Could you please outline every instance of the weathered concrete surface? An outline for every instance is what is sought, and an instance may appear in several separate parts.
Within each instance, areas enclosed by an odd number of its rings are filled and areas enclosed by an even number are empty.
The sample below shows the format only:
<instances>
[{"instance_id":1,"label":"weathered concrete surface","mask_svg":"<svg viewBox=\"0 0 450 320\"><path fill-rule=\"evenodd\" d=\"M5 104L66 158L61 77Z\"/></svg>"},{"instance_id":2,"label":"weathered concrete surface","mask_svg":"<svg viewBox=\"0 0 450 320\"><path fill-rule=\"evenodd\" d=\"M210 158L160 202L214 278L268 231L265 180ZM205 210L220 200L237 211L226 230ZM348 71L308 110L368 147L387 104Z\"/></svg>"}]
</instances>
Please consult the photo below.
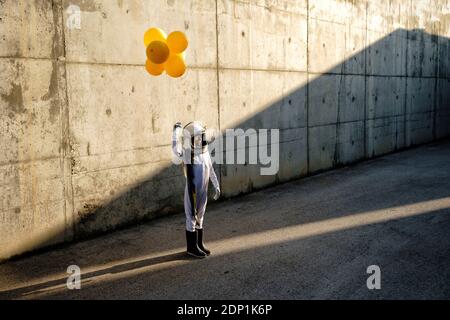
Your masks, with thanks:
<instances>
[{"instance_id":1,"label":"weathered concrete surface","mask_svg":"<svg viewBox=\"0 0 450 320\"><path fill-rule=\"evenodd\" d=\"M307 71L307 0L295 1L291 0L281 1L222 1L218 0L217 5L218 15L219 61L220 67L226 68L241 69Z\"/></svg>"},{"instance_id":2,"label":"weathered concrete surface","mask_svg":"<svg viewBox=\"0 0 450 320\"><path fill-rule=\"evenodd\" d=\"M183 178L181 169L171 165L170 136L173 123L201 120L211 128L280 128L280 169L277 175L261 177L259 165L220 165L222 194L227 197L411 146L450 136L450 38L449 5L447 0L401 1L284 0L278 1L250 0L156 0L152 1L112 0L7 0L0 3L0 171L0 260L52 243L66 241L179 210L182 203ZM188 72L179 80L149 77L143 68L145 57L142 35L149 26L158 26L166 31L179 30L186 32L190 42L187 54ZM81 10L81 29L68 29L68 4L78 5Z\"/></svg>"},{"instance_id":3,"label":"weathered concrete surface","mask_svg":"<svg viewBox=\"0 0 450 320\"><path fill-rule=\"evenodd\" d=\"M82 30L66 30L66 47L68 60L88 63L127 64L142 65L146 58L143 37L144 32L151 26L156 26L162 29L167 33L176 30L184 31L189 37L189 51L186 57L189 66L202 67L216 67L216 5L215 1L156 0L151 2L130 0L113 1L103 0L88 1L82 0L62 0L66 9L70 4L80 6L81 12Z\"/></svg>"},{"instance_id":4,"label":"weathered concrete surface","mask_svg":"<svg viewBox=\"0 0 450 320\"><path fill-rule=\"evenodd\" d=\"M378 299L382 298L399 299L450 299L450 232L450 140L387 156L353 166L257 192L210 206L207 215L205 234L213 255L204 260L190 259L184 252L184 216L178 214L109 235L0 265L0 298L5 299L208 299L322 299ZM81 290L66 290L66 267L77 264L82 270ZM381 289L371 291L366 288L367 268L372 264L381 268Z\"/></svg>"}]
</instances>

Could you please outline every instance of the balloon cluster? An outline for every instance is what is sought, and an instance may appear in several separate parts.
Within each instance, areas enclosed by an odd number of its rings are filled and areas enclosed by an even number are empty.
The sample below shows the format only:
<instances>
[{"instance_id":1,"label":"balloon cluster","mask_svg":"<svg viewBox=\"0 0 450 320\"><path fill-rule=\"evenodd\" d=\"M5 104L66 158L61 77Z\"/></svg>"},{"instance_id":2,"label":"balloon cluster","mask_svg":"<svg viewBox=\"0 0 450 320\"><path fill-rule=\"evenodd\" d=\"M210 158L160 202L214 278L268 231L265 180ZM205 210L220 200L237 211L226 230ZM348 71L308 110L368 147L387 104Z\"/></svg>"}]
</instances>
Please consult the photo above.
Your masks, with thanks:
<instances>
[{"instance_id":1,"label":"balloon cluster","mask_svg":"<svg viewBox=\"0 0 450 320\"><path fill-rule=\"evenodd\" d=\"M183 75L186 71L185 56L184 52L188 46L188 41L184 33L180 31L174 31L167 36L160 28L151 28L144 34L144 43L146 47L146 52L147 58L146 65L146 69L152 76L159 76L165 71L171 77L177 78Z\"/></svg>"}]
</instances>

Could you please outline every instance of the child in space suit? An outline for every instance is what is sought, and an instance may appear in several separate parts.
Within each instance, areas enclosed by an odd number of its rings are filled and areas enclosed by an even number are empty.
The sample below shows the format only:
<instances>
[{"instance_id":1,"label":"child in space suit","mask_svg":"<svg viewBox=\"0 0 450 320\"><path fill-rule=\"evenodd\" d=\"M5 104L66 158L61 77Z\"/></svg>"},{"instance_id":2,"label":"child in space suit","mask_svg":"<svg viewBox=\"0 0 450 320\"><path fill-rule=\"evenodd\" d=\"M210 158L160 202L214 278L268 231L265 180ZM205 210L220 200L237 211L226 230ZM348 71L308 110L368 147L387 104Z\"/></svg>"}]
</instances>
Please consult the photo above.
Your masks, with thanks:
<instances>
[{"instance_id":1,"label":"child in space suit","mask_svg":"<svg viewBox=\"0 0 450 320\"><path fill-rule=\"evenodd\" d=\"M199 122L195 121L188 124L182 130L181 123L176 123L173 132L172 147L174 155L183 161L186 180L186 184L184 198L184 204L186 219L186 231L187 253L195 257L203 258L210 254L210 250L205 247L203 243L203 221L207 203L208 187L208 183L210 179L215 189L215 194L214 199L217 200L220 195L220 189L217 177L214 171L206 139L205 127Z\"/></svg>"}]
</instances>

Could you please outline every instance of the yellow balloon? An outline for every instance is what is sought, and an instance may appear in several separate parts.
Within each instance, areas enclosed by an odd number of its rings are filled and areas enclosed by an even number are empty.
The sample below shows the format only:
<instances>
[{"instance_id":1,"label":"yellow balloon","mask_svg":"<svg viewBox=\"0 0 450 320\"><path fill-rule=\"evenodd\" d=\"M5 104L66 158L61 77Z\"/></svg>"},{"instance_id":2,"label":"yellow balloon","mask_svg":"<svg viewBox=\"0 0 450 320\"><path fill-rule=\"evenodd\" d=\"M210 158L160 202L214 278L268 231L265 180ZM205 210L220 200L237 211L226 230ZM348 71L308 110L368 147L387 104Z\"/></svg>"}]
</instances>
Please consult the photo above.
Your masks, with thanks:
<instances>
[{"instance_id":1,"label":"yellow balloon","mask_svg":"<svg viewBox=\"0 0 450 320\"><path fill-rule=\"evenodd\" d=\"M169 55L169 49L166 43L159 41L152 41L147 48L146 52L148 59L152 62L156 64L161 64L165 62L168 59Z\"/></svg>"},{"instance_id":2,"label":"yellow balloon","mask_svg":"<svg viewBox=\"0 0 450 320\"><path fill-rule=\"evenodd\" d=\"M182 55L178 54L174 54L169 57L167 61L164 65L164 67L168 75L172 77L177 78L181 76L185 73L186 69L186 65Z\"/></svg>"},{"instance_id":3,"label":"yellow balloon","mask_svg":"<svg viewBox=\"0 0 450 320\"><path fill-rule=\"evenodd\" d=\"M146 69L148 73L152 75L157 76L161 75L164 71L164 65L162 64L155 64L150 61L150 60L147 60L146 63Z\"/></svg>"},{"instance_id":4,"label":"yellow balloon","mask_svg":"<svg viewBox=\"0 0 450 320\"><path fill-rule=\"evenodd\" d=\"M180 53L184 51L188 46L188 41L186 36L183 32L179 31L175 31L171 33L170 33L167 39L167 43L172 53Z\"/></svg>"},{"instance_id":5,"label":"yellow balloon","mask_svg":"<svg viewBox=\"0 0 450 320\"><path fill-rule=\"evenodd\" d=\"M147 48L148 46L151 42L156 41L166 42L167 36L164 31L158 28L149 28L144 35L144 43Z\"/></svg>"}]
</instances>

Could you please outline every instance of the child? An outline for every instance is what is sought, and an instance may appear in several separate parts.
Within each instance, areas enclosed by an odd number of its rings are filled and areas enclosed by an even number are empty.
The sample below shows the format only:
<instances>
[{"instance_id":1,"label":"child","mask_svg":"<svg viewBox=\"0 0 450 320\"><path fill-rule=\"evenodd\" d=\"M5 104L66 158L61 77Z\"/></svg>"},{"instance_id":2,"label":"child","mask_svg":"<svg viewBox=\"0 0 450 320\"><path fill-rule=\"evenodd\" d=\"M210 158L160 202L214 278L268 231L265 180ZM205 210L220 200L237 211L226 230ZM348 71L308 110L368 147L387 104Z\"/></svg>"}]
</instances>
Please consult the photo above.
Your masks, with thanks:
<instances>
[{"instance_id":1,"label":"child","mask_svg":"<svg viewBox=\"0 0 450 320\"><path fill-rule=\"evenodd\" d=\"M186 231L187 253L195 257L201 258L210 255L210 251L203 245L203 221L207 203L208 187L208 183L210 178L216 191L214 198L216 201L220 195L220 189L217 177L214 171L206 140L205 127L199 122L195 121L188 124L182 129L179 122L174 125L172 144L173 151L176 157L183 161L186 180L186 185L184 199L184 204L186 219Z\"/></svg>"}]
</instances>

